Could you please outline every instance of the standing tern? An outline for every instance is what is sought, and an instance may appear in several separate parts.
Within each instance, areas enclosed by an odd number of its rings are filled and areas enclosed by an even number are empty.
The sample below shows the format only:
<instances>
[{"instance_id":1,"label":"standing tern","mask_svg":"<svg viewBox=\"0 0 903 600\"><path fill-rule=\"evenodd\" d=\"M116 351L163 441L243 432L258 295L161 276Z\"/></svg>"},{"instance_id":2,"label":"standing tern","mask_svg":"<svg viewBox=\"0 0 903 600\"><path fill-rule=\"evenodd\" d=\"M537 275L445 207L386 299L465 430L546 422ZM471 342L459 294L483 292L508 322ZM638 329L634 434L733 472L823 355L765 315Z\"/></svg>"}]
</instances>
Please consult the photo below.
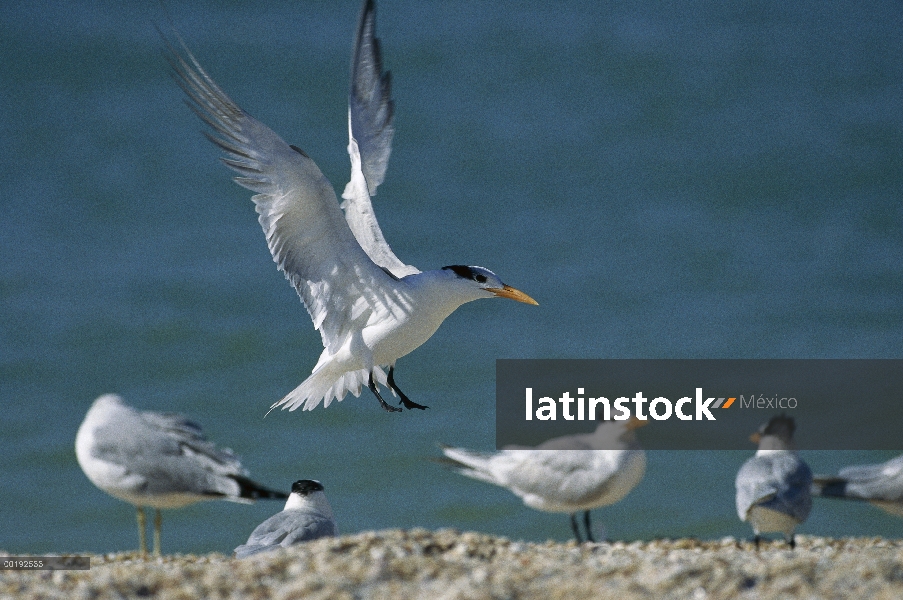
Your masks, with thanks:
<instances>
[{"instance_id":1,"label":"standing tern","mask_svg":"<svg viewBox=\"0 0 903 600\"><path fill-rule=\"evenodd\" d=\"M256 193L252 198L274 261L299 294L325 347L309 378L271 407L312 410L322 402L326 407L334 399L341 401L349 390L357 397L365 382L386 411L401 411L385 403L376 384L388 386L406 408L427 408L408 399L394 382L394 363L430 338L445 318L464 303L483 298L501 297L536 305L536 301L524 293L503 283L493 272L478 266L453 265L426 272L400 262L384 239L370 201L386 172L394 131L389 72L383 73L379 41L375 36L375 8L373 0L366 0L361 11L352 60L349 105L349 150L352 176L344 191L341 210L333 188L304 150L289 144L234 103L206 73L180 37L177 45L167 41L168 59L193 111L214 130L204 134L227 154L221 161L240 174L234 181Z\"/></svg>"},{"instance_id":2,"label":"standing tern","mask_svg":"<svg viewBox=\"0 0 903 600\"><path fill-rule=\"evenodd\" d=\"M198 501L220 499L249 504L258 499L287 499L287 494L266 488L247 478L248 474L231 450L218 448L204 437L200 426L181 415L137 410L125 404L118 395L108 394L95 399L77 433L75 445L77 460L88 479L102 491L136 506L141 553L147 554L145 506L156 509L154 525L154 554L160 555L161 509L179 508Z\"/></svg>"},{"instance_id":3,"label":"standing tern","mask_svg":"<svg viewBox=\"0 0 903 600\"><path fill-rule=\"evenodd\" d=\"M839 498L866 501L896 516L903 516L903 454L884 463L848 466L840 470L837 476L815 476L812 488L813 494L822 497Z\"/></svg>"},{"instance_id":4,"label":"standing tern","mask_svg":"<svg viewBox=\"0 0 903 600\"><path fill-rule=\"evenodd\" d=\"M795 547L794 531L809 515L812 503L810 489L812 482L812 473L806 463L800 459L793 445L794 419L782 414L772 418L749 438L759 446L756 454L742 465L736 477L736 506L739 518L743 521L749 521L753 528L755 548L759 548L761 532L782 532L791 548Z\"/></svg>"},{"instance_id":5,"label":"standing tern","mask_svg":"<svg viewBox=\"0 0 903 600\"><path fill-rule=\"evenodd\" d=\"M234 549L236 558L243 558L256 554L324 537L337 537L338 529L331 508L326 498L322 484L314 480L298 480L292 486L291 492L283 510L267 519L254 529L246 543Z\"/></svg>"},{"instance_id":6,"label":"standing tern","mask_svg":"<svg viewBox=\"0 0 903 600\"><path fill-rule=\"evenodd\" d=\"M570 435L552 439L532 449L505 449L497 452L485 453L445 446L441 448L445 457L437 460L466 476L506 488L522 499L525 505L541 511L570 513L571 528L579 544L581 539L575 513L582 511L587 541L594 542L590 521L590 510L616 503L625 497L642 479L645 473L646 458L636 439L635 429L647 422L634 418L625 421L608 421L600 423L594 433Z\"/></svg>"}]
</instances>

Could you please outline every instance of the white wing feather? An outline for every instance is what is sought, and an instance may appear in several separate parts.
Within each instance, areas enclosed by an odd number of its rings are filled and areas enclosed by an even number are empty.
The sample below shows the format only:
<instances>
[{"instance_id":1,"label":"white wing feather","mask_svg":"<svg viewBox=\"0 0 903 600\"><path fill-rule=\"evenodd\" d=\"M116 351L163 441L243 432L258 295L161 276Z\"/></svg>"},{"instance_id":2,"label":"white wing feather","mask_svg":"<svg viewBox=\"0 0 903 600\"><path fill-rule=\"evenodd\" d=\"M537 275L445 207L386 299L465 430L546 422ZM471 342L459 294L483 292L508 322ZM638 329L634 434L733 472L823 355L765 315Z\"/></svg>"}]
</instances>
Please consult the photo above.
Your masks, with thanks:
<instances>
[{"instance_id":1,"label":"white wing feather","mask_svg":"<svg viewBox=\"0 0 903 600\"><path fill-rule=\"evenodd\" d=\"M373 316L401 314L409 304L404 287L370 259L356 240L340 211L334 190L313 161L301 151L287 144L273 131L246 113L229 98L207 74L181 40L184 57L170 44L168 58L175 72L175 79L190 98L189 107L219 135L204 134L228 154L222 161L240 174L235 182L257 193L252 199L273 258L302 299L327 351L334 353Z\"/></svg>"},{"instance_id":2,"label":"white wing feather","mask_svg":"<svg viewBox=\"0 0 903 600\"><path fill-rule=\"evenodd\" d=\"M358 242L373 262L386 269L399 278L420 272L417 268L406 264L398 259L385 240L377 221L370 199L382 182L388 165L394 128L394 104L391 99L391 81L389 72L383 73L379 41L375 36L375 8L373 2L367 2L362 9L352 58L351 87L349 97L349 143L348 148L351 164L351 176L342 196L345 201L341 204L348 225Z\"/></svg>"}]
</instances>

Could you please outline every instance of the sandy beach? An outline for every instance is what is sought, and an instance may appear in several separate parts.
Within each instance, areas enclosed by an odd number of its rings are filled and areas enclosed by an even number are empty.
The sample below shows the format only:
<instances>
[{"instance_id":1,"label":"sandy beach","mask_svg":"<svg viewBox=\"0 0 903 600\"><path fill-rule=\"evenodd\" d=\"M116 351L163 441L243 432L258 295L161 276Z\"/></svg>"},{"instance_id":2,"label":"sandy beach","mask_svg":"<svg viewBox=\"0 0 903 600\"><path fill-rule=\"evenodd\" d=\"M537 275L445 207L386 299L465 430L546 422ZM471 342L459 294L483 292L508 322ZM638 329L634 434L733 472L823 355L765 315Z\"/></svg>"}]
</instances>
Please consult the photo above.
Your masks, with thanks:
<instances>
[{"instance_id":1,"label":"sandy beach","mask_svg":"<svg viewBox=\"0 0 903 600\"><path fill-rule=\"evenodd\" d=\"M142 598L476 598L697 598L903 598L903 539L798 537L795 551L781 541L765 542L757 553L749 541L730 538L714 541L686 539L592 544L523 542L471 532L415 529L375 531L321 540L240 560L217 553L205 555L171 555L143 558L134 552L92 556L90 571L1 571L0 594L3 598L68 598L73 599Z\"/></svg>"}]
</instances>

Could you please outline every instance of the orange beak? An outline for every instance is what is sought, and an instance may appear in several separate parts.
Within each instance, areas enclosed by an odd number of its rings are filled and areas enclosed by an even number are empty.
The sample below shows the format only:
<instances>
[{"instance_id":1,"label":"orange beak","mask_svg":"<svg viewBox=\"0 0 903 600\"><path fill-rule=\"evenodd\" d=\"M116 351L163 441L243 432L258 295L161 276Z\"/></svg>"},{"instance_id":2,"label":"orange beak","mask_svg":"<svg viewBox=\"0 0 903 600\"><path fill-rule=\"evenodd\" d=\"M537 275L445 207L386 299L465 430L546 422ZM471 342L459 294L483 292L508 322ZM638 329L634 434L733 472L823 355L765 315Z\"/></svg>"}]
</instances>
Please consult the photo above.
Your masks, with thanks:
<instances>
[{"instance_id":1,"label":"orange beak","mask_svg":"<svg viewBox=\"0 0 903 600\"><path fill-rule=\"evenodd\" d=\"M487 288L487 290L499 297L510 299L520 302L533 305L539 305L536 301L525 293L505 284L503 288Z\"/></svg>"},{"instance_id":2,"label":"orange beak","mask_svg":"<svg viewBox=\"0 0 903 600\"><path fill-rule=\"evenodd\" d=\"M650 420L642 420L632 415L627 421L625 425L628 430L633 430L644 426L648 424Z\"/></svg>"}]
</instances>

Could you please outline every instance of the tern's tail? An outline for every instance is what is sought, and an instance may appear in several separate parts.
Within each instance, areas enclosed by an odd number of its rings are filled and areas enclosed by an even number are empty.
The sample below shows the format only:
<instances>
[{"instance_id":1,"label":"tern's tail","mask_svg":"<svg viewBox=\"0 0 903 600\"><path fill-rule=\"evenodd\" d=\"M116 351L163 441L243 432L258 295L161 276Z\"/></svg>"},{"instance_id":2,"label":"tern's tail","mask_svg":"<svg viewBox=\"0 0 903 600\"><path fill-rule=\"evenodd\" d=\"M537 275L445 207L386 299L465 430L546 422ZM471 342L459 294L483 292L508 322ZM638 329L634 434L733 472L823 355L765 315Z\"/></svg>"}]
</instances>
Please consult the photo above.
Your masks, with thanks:
<instances>
[{"instance_id":1,"label":"tern's tail","mask_svg":"<svg viewBox=\"0 0 903 600\"><path fill-rule=\"evenodd\" d=\"M369 384L369 372L365 369L344 372L336 369L333 365L326 364L317 369L303 382L281 400L271 406L270 410L280 407L293 411L300 407L304 410L314 410L322 401L325 409L334 400L341 401L349 391L356 397L360 395L361 387ZM374 367L373 371L374 379L382 385L386 385L386 375L380 367Z\"/></svg>"}]
</instances>

